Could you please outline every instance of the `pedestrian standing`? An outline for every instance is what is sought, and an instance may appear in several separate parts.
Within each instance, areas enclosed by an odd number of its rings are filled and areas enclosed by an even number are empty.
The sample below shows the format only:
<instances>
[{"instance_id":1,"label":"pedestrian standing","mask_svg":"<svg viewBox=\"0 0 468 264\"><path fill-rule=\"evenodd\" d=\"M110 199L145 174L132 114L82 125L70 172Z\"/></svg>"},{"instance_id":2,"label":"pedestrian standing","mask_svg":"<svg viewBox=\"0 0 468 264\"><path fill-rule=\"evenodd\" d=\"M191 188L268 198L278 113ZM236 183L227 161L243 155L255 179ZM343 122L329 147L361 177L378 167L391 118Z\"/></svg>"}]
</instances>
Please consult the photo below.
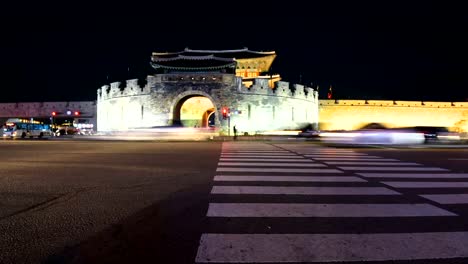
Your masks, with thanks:
<instances>
[{"instance_id":1,"label":"pedestrian standing","mask_svg":"<svg viewBox=\"0 0 468 264\"><path fill-rule=\"evenodd\" d=\"M236 125L233 126L234 140L237 140L237 130Z\"/></svg>"}]
</instances>

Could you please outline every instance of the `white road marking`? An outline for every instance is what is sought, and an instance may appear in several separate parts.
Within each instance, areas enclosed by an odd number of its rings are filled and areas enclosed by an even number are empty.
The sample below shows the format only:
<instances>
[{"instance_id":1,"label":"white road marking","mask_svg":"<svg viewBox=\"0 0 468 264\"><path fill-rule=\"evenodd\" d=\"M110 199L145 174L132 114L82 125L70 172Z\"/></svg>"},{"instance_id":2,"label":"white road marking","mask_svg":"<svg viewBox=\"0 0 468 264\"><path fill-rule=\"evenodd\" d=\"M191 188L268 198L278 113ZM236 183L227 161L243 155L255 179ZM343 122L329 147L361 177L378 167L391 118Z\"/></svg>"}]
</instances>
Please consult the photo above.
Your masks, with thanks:
<instances>
[{"instance_id":1,"label":"white road marking","mask_svg":"<svg viewBox=\"0 0 468 264\"><path fill-rule=\"evenodd\" d=\"M288 203L210 203L208 209L207 216L212 217L416 217L439 216L456 216L458 215L429 204L308 204L300 203L298 204Z\"/></svg>"},{"instance_id":2,"label":"white road marking","mask_svg":"<svg viewBox=\"0 0 468 264\"><path fill-rule=\"evenodd\" d=\"M419 195L425 198L436 202L440 204L468 204L468 194L435 194L429 195Z\"/></svg>"},{"instance_id":3,"label":"white road marking","mask_svg":"<svg viewBox=\"0 0 468 264\"><path fill-rule=\"evenodd\" d=\"M423 173L355 173L358 175L369 178L468 178L468 173L429 173L431 174Z\"/></svg>"},{"instance_id":4,"label":"white road marking","mask_svg":"<svg viewBox=\"0 0 468 264\"><path fill-rule=\"evenodd\" d=\"M331 165L388 165L407 166L419 166L422 164L407 162L380 162L381 160L377 161L379 162L367 161L342 161L324 162L325 163Z\"/></svg>"},{"instance_id":5,"label":"white road marking","mask_svg":"<svg viewBox=\"0 0 468 264\"><path fill-rule=\"evenodd\" d=\"M221 155L221 158L281 158L288 159L288 158L292 159L296 159L302 156L295 155L291 154L293 155L248 155L240 154L238 155Z\"/></svg>"},{"instance_id":6,"label":"white road marking","mask_svg":"<svg viewBox=\"0 0 468 264\"><path fill-rule=\"evenodd\" d=\"M262 153L260 154L269 153L290 153L289 151L283 150L231 150L227 151L222 151L222 153L226 154L231 153L235 153L233 154L240 153L246 153L251 154Z\"/></svg>"},{"instance_id":7,"label":"white road marking","mask_svg":"<svg viewBox=\"0 0 468 264\"><path fill-rule=\"evenodd\" d=\"M364 157L368 158L372 157L376 158L380 158L382 157L375 156L371 156L364 154L315 154L311 155L303 155L307 157L318 158L328 157L341 158L351 158Z\"/></svg>"},{"instance_id":8,"label":"white road marking","mask_svg":"<svg viewBox=\"0 0 468 264\"><path fill-rule=\"evenodd\" d=\"M270 194L293 195L401 195L397 192L384 187L317 187L273 186L213 186L211 193L214 194Z\"/></svg>"},{"instance_id":9,"label":"white road marking","mask_svg":"<svg viewBox=\"0 0 468 264\"><path fill-rule=\"evenodd\" d=\"M351 158L333 157L327 157L321 158L323 157L313 158L314 160L325 161L367 161L400 161L396 159L388 159L376 157L372 158L372 157L367 156L365 157L357 157Z\"/></svg>"},{"instance_id":10,"label":"white road marking","mask_svg":"<svg viewBox=\"0 0 468 264\"><path fill-rule=\"evenodd\" d=\"M360 153L352 151L294 151L296 152L300 152L301 154L312 155L326 154L328 155L345 154L351 154L364 155L368 155L364 153Z\"/></svg>"},{"instance_id":11,"label":"white road marking","mask_svg":"<svg viewBox=\"0 0 468 264\"><path fill-rule=\"evenodd\" d=\"M276 167L326 167L326 165L322 164L314 163L313 164L311 160L311 163L303 164L305 163L269 163L265 162L261 163L233 162L220 162L219 161L218 166L265 166Z\"/></svg>"},{"instance_id":12,"label":"white road marking","mask_svg":"<svg viewBox=\"0 0 468 264\"><path fill-rule=\"evenodd\" d=\"M350 177L344 176L252 176L222 175L218 175L213 179L216 181L264 181L271 182L308 182L367 182L363 179L358 177L348 176Z\"/></svg>"},{"instance_id":13,"label":"white road marking","mask_svg":"<svg viewBox=\"0 0 468 264\"><path fill-rule=\"evenodd\" d=\"M397 188L467 188L468 186L468 182L398 182L386 181L381 183Z\"/></svg>"},{"instance_id":14,"label":"white road marking","mask_svg":"<svg viewBox=\"0 0 468 264\"><path fill-rule=\"evenodd\" d=\"M369 234L202 234L195 262L239 263L286 262L326 262L383 261L429 259L460 258L468 257L468 232L429 232L425 233L391 233Z\"/></svg>"},{"instance_id":15,"label":"white road marking","mask_svg":"<svg viewBox=\"0 0 468 264\"><path fill-rule=\"evenodd\" d=\"M341 167L337 167L340 169L345 170L352 170L371 171L448 171L450 170L441 168L433 167L369 167L349 166L345 166Z\"/></svg>"},{"instance_id":16,"label":"white road marking","mask_svg":"<svg viewBox=\"0 0 468 264\"><path fill-rule=\"evenodd\" d=\"M262 161L266 161L285 162L314 162L309 159L307 159L300 157L301 158L293 159L283 159L267 158L269 159L263 158L224 158L220 158L220 161L257 161L255 162Z\"/></svg>"},{"instance_id":17,"label":"white road marking","mask_svg":"<svg viewBox=\"0 0 468 264\"><path fill-rule=\"evenodd\" d=\"M305 169L299 168L249 168L241 167L243 168L227 167L219 167L218 166L217 171L230 172L268 172L289 173L343 173L342 171L335 169L313 168L303 168Z\"/></svg>"}]
</instances>

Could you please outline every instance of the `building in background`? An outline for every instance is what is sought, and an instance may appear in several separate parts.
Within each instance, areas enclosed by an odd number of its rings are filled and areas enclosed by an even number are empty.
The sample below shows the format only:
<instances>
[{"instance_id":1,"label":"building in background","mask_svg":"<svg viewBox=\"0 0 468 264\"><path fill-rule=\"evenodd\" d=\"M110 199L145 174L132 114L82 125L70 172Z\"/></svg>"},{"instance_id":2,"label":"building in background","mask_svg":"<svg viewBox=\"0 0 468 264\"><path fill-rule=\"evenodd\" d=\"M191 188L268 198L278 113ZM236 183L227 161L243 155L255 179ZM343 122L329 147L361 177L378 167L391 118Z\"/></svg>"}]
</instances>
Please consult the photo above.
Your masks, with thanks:
<instances>
[{"instance_id":1,"label":"building in background","mask_svg":"<svg viewBox=\"0 0 468 264\"><path fill-rule=\"evenodd\" d=\"M140 87L137 80L127 80L126 85L116 82L98 89L97 108L97 123L100 131L125 131L133 129L167 126L202 127L214 127L223 134L229 133L235 124L240 134L255 134L275 130L294 130L309 126L318 126L318 92L312 88L281 81L280 75L269 72L276 55L274 51L266 52L251 51L247 49L231 50L196 50L186 49L182 51L166 53L154 52L151 59L151 64L156 74L148 76L146 86Z\"/></svg>"},{"instance_id":2,"label":"building in background","mask_svg":"<svg viewBox=\"0 0 468 264\"><path fill-rule=\"evenodd\" d=\"M10 118L17 118L37 120L47 124L51 124L53 127L65 125L69 127L73 127L77 129L81 129L87 133L92 133L97 130L96 115L96 101L72 101L68 102L28 102L6 103L0 103L0 123L3 124Z\"/></svg>"},{"instance_id":3,"label":"building in background","mask_svg":"<svg viewBox=\"0 0 468 264\"><path fill-rule=\"evenodd\" d=\"M156 73L147 77L145 86L139 86L137 79L127 80L124 84L115 82L97 89L97 101L0 103L0 122L4 123L8 118L31 118L58 125L71 124L83 130L92 131L125 131L136 129L166 126L178 126L204 128L214 128L223 133L229 133L235 125L240 135L245 133L254 134L277 130L292 130L307 127L323 130L354 130L371 123L379 123L389 127L433 126L445 127L458 132L468 132L468 102L434 102L379 100L343 100L333 97L331 85L326 96L331 99L318 100L318 92L312 88L282 81L280 75L271 73L271 66L277 56L274 51L262 52L245 49L235 50L194 50L188 49L178 52L153 52L150 62Z\"/></svg>"}]
</instances>

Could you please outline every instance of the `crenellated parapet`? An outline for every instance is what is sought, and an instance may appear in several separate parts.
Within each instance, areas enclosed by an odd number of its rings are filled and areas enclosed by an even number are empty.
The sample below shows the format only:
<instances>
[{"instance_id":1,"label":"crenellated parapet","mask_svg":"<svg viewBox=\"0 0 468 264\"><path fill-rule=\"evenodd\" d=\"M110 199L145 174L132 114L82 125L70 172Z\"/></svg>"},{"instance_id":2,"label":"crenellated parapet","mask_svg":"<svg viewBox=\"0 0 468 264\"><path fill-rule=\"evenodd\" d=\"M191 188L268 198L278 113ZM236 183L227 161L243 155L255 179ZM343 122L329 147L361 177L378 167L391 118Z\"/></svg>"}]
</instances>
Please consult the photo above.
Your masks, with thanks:
<instances>
[{"instance_id":1,"label":"crenellated parapet","mask_svg":"<svg viewBox=\"0 0 468 264\"><path fill-rule=\"evenodd\" d=\"M294 129L318 122L318 106L317 93L311 88L301 85L278 81L275 88L271 88L272 79L261 77L251 79L251 83L247 85L242 78L233 74L218 72L172 72L148 76L147 83L144 87L139 86L136 79L127 80L124 88L121 82L113 82L98 89L98 121L102 130L115 131L138 127L148 127L178 124L183 121L191 123L183 118L191 112L182 106L186 100L193 97L208 98L213 107L208 109L203 118L207 118L210 111L216 113L215 125L225 132L227 124L220 113L222 108L228 108L234 112L230 120L243 127L243 132L254 133L271 129Z\"/></svg>"},{"instance_id":2,"label":"crenellated parapet","mask_svg":"<svg viewBox=\"0 0 468 264\"><path fill-rule=\"evenodd\" d=\"M171 73L173 74L160 74L147 76L146 85L142 87L138 84L138 79L134 79L126 80L124 88L121 82L114 82L109 85L103 85L97 92L98 100L107 100L115 98L128 97L151 94L152 90L160 93L168 92L167 87L172 87L208 86L217 84L217 87L232 87L241 94L264 95L274 97L285 97L293 99L298 99L312 101L316 101L318 97L318 93L312 88L299 84L291 84L288 82L280 81L276 82L274 88L270 88L269 83L269 79L265 78L254 78L251 86L245 86L242 82L242 78L236 76L231 74L216 73L198 74L191 74L187 73L179 74Z\"/></svg>"},{"instance_id":3,"label":"crenellated parapet","mask_svg":"<svg viewBox=\"0 0 468 264\"><path fill-rule=\"evenodd\" d=\"M254 80L252 85L248 87L244 85L242 87L241 92L243 93L261 95L266 95L273 96L275 95L273 89L271 89L268 85L268 80L266 79L261 79L259 78Z\"/></svg>"},{"instance_id":4,"label":"crenellated parapet","mask_svg":"<svg viewBox=\"0 0 468 264\"><path fill-rule=\"evenodd\" d=\"M301 98L306 98L306 96L307 98L306 93L304 89L304 86L299 84L294 84L293 86L293 90L294 96L299 98L303 97Z\"/></svg>"},{"instance_id":5,"label":"crenellated parapet","mask_svg":"<svg viewBox=\"0 0 468 264\"><path fill-rule=\"evenodd\" d=\"M276 83L275 91L276 95L286 97L291 97L292 95L292 90L291 90L288 82L280 81Z\"/></svg>"},{"instance_id":6,"label":"crenellated parapet","mask_svg":"<svg viewBox=\"0 0 468 264\"><path fill-rule=\"evenodd\" d=\"M403 107L426 108L468 108L468 102L446 102L424 101L408 101L386 100L352 100L330 99L321 99L320 102L320 106L359 106L392 107L399 108Z\"/></svg>"},{"instance_id":7,"label":"crenellated parapet","mask_svg":"<svg viewBox=\"0 0 468 264\"><path fill-rule=\"evenodd\" d=\"M276 82L274 88L269 88L269 80L265 78L255 78L251 86L241 85L238 81L239 89L238 89L241 93L250 94L270 96L283 97L294 99L314 101L318 101L318 92L314 91L314 89L303 85L297 84L292 85L288 82L280 81Z\"/></svg>"},{"instance_id":8,"label":"crenellated parapet","mask_svg":"<svg viewBox=\"0 0 468 264\"><path fill-rule=\"evenodd\" d=\"M141 88L138 84L138 79L132 79L126 81L126 86L122 91L122 95L125 96L131 96L140 94L142 89Z\"/></svg>"},{"instance_id":9,"label":"crenellated parapet","mask_svg":"<svg viewBox=\"0 0 468 264\"><path fill-rule=\"evenodd\" d=\"M114 82L110 84L110 89L109 93L110 97L119 97L122 93L123 89L122 91L120 87L121 83L122 82Z\"/></svg>"},{"instance_id":10,"label":"crenellated parapet","mask_svg":"<svg viewBox=\"0 0 468 264\"><path fill-rule=\"evenodd\" d=\"M152 86L156 81L153 76L148 76L146 85L142 87L138 84L138 79L134 79L126 80L125 87L122 87L122 82L114 82L109 85L104 85L99 89L97 90L97 94L98 100L106 100L115 98L137 96L142 95L149 94Z\"/></svg>"}]
</instances>

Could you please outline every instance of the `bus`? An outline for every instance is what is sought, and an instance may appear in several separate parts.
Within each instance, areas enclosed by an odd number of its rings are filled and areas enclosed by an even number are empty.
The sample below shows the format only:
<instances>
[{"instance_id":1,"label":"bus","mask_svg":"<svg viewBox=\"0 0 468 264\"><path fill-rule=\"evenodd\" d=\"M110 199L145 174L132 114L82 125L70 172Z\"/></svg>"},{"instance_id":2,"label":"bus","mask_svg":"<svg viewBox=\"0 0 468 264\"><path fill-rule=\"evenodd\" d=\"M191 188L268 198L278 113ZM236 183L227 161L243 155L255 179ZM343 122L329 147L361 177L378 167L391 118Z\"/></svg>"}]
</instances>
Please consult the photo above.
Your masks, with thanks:
<instances>
[{"instance_id":1,"label":"bus","mask_svg":"<svg viewBox=\"0 0 468 264\"><path fill-rule=\"evenodd\" d=\"M42 138L49 138L52 136L52 132L50 124L45 124L42 122L29 119L13 118L9 118L3 126L3 138L35 138L33 137Z\"/></svg>"}]
</instances>

